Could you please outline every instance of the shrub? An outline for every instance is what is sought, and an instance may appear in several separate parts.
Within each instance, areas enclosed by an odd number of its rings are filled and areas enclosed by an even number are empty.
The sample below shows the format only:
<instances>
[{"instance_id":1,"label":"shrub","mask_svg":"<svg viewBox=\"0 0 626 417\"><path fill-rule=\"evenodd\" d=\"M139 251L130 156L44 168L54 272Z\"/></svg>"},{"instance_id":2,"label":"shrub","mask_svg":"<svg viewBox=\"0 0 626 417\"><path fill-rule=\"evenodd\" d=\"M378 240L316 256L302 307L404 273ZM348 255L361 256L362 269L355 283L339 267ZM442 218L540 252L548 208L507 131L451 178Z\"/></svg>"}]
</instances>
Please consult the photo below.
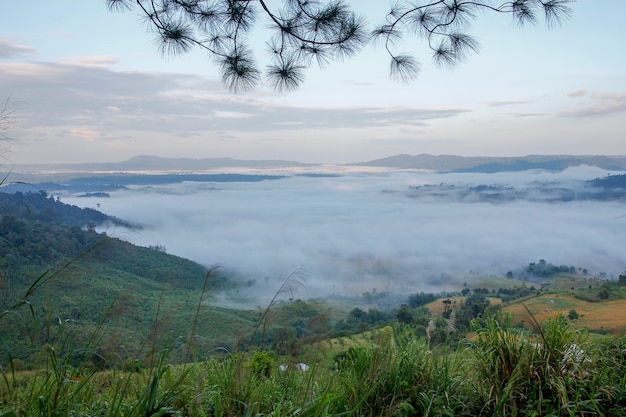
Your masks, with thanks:
<instances>
[{"instance_id":1,"label":"shrub","mask_svg":"<svg viewBox=\"0 0 626 417\"><path fill-rule=\"evenodd\" d=\"M576 310L572 309L573 310L570 310L567 316L569 320L576 320L580 317L579 316Z\"/></svg>"},{"instance_id":2,"label":"shrub","mask_svg":"<svg viewBox=\"0 0 626 417\"><path fill-rule=\"evenodd\" d=\"M252 369L256 375L262 375L268 377L271 375L272 368L275 366L275 361L268 352L262 352L256 351L253 355L251 362Z\"/></svg>"}]
</instances>

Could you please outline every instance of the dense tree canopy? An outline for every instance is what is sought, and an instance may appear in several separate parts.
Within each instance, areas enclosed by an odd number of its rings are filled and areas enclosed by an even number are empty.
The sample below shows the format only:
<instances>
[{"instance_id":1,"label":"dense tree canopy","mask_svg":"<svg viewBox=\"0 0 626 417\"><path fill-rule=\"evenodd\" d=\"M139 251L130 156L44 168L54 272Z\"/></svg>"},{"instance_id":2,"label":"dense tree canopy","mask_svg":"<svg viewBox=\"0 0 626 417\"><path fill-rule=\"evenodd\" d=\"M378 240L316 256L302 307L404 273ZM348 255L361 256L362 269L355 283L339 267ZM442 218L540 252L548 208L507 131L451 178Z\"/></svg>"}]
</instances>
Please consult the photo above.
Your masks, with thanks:
<instances>
[{"instance_id":1,"label":"dense tree canopy","mask_svg":"<svg viewBox=\"0 0 626 417\"><path fill-rule=\"evenodd\" d=\"M205 50L218 62L223 83L232 90L252 88L260 82L263 75L272 86L279 91L296 89L304 79L304 71L313 64L324 65L334 60L352 56L369 42L380 41L390 57L390 72L392 77L407 82L416 77L420 68L420 62L411 54L396 52L395 47L399 41L413 35L427 43L437 66L452 66L478 50L478 41L468 33L481 11L509 15L520 25L537 22L542 16L549 27L569 17L573 0L407 0L397 0L379 25L370 27L362 15L344 0L283 0L279 2L254 0L106 0L111 10L137 10L145 17L149 27L156 32L162 53L173 54L186 52L195 47ZM260 17L264 17L272 33L267 43L272 59L264 72L260 70L250 47L250 35Z\"/></svg>"}]
</instances>

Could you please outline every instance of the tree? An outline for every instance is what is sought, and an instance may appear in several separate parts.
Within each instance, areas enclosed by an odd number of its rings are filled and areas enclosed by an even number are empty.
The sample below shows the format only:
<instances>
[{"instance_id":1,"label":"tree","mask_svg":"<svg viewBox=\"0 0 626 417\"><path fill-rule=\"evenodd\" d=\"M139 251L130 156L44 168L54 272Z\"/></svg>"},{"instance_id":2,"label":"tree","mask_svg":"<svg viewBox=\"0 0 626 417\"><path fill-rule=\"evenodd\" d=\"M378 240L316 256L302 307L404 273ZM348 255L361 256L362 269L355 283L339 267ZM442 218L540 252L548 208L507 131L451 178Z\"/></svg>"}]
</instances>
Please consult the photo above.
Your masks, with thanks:
<instances>
[{"instance_id":1,"label":"tree","mask_svg":"<svg viewBox=\"0 0 626 417\"><path fill-rule=\"evenodd\" d=\"M408 305L404 304L403 303L396 313L396 317L399 323L410 324L414 321L414 317L413 313Z\"/></svg>"},{"instance_id":2,"label":"tree","mask_svg":"<svg viewBox=\"0 0 626 417\"><path fill-rule=\"evenodd\" d=\"M412 307L419 307L427 304L434 301L439 297L434 294L430 293L419 292L421 293L410 294L408 298L408 304Z\"/></svg>"},{"instance_id":3,"label":"tree","mask_svg":"<svg viewBox=\"0 0 626 417\"><path fill-rule=\"evenodd\" d=\"M13 114L14 110L10 103L10 99L6 98L3 102L0 103L0 160L7 160L8 150L9 152L8 145L11 141L9 133L15 124L15 119Z\"/></svg>"},{"instance_id":4,"label":"tree","mask_svg":"<svg viewBox=\"0 0 626 417\"><path fill-rule=\"evenodd\" d=\"M360 16L343 0L283 0L279 6L260 0L106 0L110 10L135 10L144 16L149 28L155 32L161 51L165 54L185 53L195 47L206 51L219 65L222 81L231 90L250 89L260 82L262 73L250 47L250 36L260 15L265 17L272 34L267 43L272 60L265 70L266 79L276 90L283 91L296 89L304 81L304 71L315 63L321 67L332 61L352 56L371 41L380 41L390 58L390 73L392 77L406 82L415 78L420 71L420 63L412 54L395 52L398 42L412 33L427 44L436 65L449 67L468 58L469 54L477 52L479 43L467 32L482 11L510 15L518 25L535 24L542 13L547 26L558 24L571 15L569 4L576 0L516 0L497 3L491 0L398 0L387 14L382 24L369 28L364 17Z\"/></svg>"}]
</instances>

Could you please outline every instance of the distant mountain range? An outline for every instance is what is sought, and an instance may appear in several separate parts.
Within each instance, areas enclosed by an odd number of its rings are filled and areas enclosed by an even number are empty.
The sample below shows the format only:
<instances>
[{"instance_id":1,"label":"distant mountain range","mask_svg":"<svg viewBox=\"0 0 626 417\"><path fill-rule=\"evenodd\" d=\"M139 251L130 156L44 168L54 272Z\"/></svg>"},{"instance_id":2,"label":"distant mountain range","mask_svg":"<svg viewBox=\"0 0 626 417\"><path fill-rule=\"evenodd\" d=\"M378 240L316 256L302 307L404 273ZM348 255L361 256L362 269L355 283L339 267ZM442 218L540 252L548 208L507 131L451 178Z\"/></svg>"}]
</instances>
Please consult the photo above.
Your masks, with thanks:
<instances>
[{"instance_id":1,"label":"distant mountain range","mask_svg":"<svg viewBox=\"0 0 626 417\"><path fill-rule=\"evenodd\" d=\"M468 157L449 155L432 155L428 154L412 155L405 154L349 165L410 169L422 169L440 171L492 173L506 171L521 171L533 169L540 169L552 171L560 171L572 166L586 165L599 167L604 169L622 171L626 170L626 156L606 156L596 155L584 156L562 155L533 155L518 157Z\"/></svg>"},{"instance_id":2,"label":"distant mountain range","mask_svg":"<svg viewBox=\"0 0 626 417\"><path fill-rule=\"evenodd\" d=\"M273 160L239 160L228 158L206 158L202 159L184 158L167 158L143 155L134 157L128 160L119 162L64 164L23 164L17 166L17 171L44 171L48 170L74 172L117 172L140 171L204 171L228 168L256 168L260 169L305 166L309 165L293 161Z\"/></svg>"},{"instance_id":3,"label":"distant mountain range","mask_svg":"<svg viewBox=\"0 0 626 417\"><path fill-rule=\"evenodd\" d=\"M448 172L471 172L492 173L506 171L520 171L532 169L541 169L553 171L560 171L572 166L589 165L609 170L626 171L626 156L613 156L591 155L586 156L562 155L532 155L516 157L469 157L450 155L437 155L425 154L413 155L403 154L369 161L340 165L350 167L382 167L396 169L421 169ZM203 159L181 158L165 158L154 156L138 156L126 161L106 163L57 164L17 165L13 172L71 172L75 173L116 172L198 172L240 168L251 169L269 169L294 167L313 168L322 164L307 164L294 161L276 160L239 160L228 158L209 158Z\"/></svg>"}]
</instances>

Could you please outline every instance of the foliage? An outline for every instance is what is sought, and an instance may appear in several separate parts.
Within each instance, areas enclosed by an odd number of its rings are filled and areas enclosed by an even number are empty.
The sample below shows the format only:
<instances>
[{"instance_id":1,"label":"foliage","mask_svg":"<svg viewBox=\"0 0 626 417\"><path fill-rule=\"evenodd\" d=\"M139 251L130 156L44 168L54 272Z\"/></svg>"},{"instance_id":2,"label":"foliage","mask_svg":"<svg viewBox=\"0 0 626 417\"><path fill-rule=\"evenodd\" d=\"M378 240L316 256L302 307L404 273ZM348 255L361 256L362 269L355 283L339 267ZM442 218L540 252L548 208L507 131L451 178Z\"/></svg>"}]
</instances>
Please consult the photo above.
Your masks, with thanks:
<instances>
[{"instance_id":1,"label":"foliage","mask_svg":"<svg viewBox=\"0 0 626 417\"><path fill-rule=\"evenodd\" d=\"M342 336L350 334L365 332L372 329L386 325L394 321L394 316L388 313L379 310L375 308L371 308L366 311L360 308L356 307L351 310L346 318L338 320L335 324L333 330L334 336Z\"/></svg>"},{"instance_id":2,"label":"foliage","mask_svg":"<svg viewBox=\"0 0 626 417\"><path fill-rule=\"evenodd\" d=\"M571 320L577 320L579 316L579 315L575 309L571 309L573 310L570 310L567 316L568 319Z\"/></svg>"},{"instance_id":3,"label":"foliage","mask_svg":"<svg viewBox=\"0 0 626 417\"><path fill-rule=\"evenodd\" d=\"M371 40L380 40L389 56L391 75L405 81L413 79L419 71L420 65L413 55L395 52L396 44L409 33L424 41L432 53L433 59L438 66L452 66L478 50L478 41L466 32L482 11L511 15L518 25L536 22L538 14L543 14L549 27L569 17L571 0L527 0L505 1L498 5L488 0L475 1L443 0L428 2L399 1L394 4L382 23L369 30L364 19L342 0L286 0L277 5L261 0L156 0L151 2L139 0L106 0L110 9L119 10L136 9L145 19L149 27L154 31L163 54L184 53L195 47L202 49L218 62L223 84L234 90L251 88L261 80L261 71L254 59L251 45L251 34L260 15L265 17L272 34L268 44L271 60L264 74L276 90L291 90L297 88L304 80L304 70L314 63L323 66L330 61L354 55Z\"/></svg>"},{"instance_id":4,"label":"foliage","mask_svg":"<svg viewBox=\"0 0 626 417\"><path fill-rule=\"evenodd\" d=\"M275 366L275 362L272 358L268 352L262 352L256 351L253 355L251 362L251 366L255 374L268 377L270 376L272 368Z\"/></svg>"},{"instance_id":5,"label":"foliage","mask_svg":"<svg viewBox=\"0 0 626 417\"><path fill-rule=\"evenodd\" d=\"M503 302L508 302L533 295L537 293L537 290L534 286L528 287L525 285L512 288L498 288L496 294L501 298Z\"/></svg>"},{"instance_id":6,"label":"foliage","mask_svg":"<svg viewBox=\"0 0 626 417\"><path fill-rule=\"evenodd\" d=\"M94 330L89 343L77 345L66 324L59 329L53 342L43 351L45 365L36 372L19 370L17 362L0 369L0 415L68 416L73 415L139 416L152 415L199 415L370 416L535 415L596 415L619 416L626 405L625 372L625 338L617 337L589 341L584 333L571 329L564 317L556 316L544 323L535 322L534 333L513 328L505 316L474 321L476 336L454 351L433 349L412 334L394 332L389 326L380 330L369 346L363 345L336 357L336 367L329 368L312 363L308 367L278 366L272 351L241 352L192 364L174 366L170 364L170 348L156 347L150 361L132 371L106 370L103 361L94 361L99 355L97 345L103 327Z\"/></svg>"},{"instance_id":7,"label":"foliage","mask_svg":"<svg viewBox=\"0 0 626 417\"><path fill-rule=\"evenodd\" d=\"M534 336L523 334L510 327L510 318L488 318L483 325L476 328L477 336L470 344L475 360L475 367L478 373L477 392L482 395L483 407L482 412L491 415L546 415L563 412L569 415L598 411L600 405L597 397L596 384L590 372L591 365L584 334L571 330L566 320L561 316L556 316L543 325L535 322L536 332Z\"/></svg>"},{"instance_id":8,"label":"foliage","mask_svg":"<svg viewBox=\"0 0 626 417\"><path fill-rule=\"evenodd\" d=\"M86 213L54 200L41 193L5 198L0 225L0 317L7 316L13 320L0 320L0 364L8 364L11 358L22 361L29 367L39 366L41 362L40 349L54 337L61 322L65 333L76 337L76 343L85 343L88 336L103 320L99 350L109 357L109 366L145 360L146 351L141 346L148 337L153 342L164 343L170 338L176 338L170 357L182 360L193 351L195 355L205 355L217 348L233 349L237 346L238 329L251 328L255 315L251 312L238 312L211 307L196 313L200 323L215 322L220 324L209 328L200 325L196 332L188 318L192 316L201 291L207 291L207 299L218 289L231 288L234 284L216 270L208 280L207 267L154 249L138 247L124 241L101 234L90 228L83 229L77 225L67 225L60 219L82 219L71 213ZM43 217L39 214L53 208L50 212L58 215ZM158 326L153 327L151 321L158 316Z\"/></svg>"},{"instance_id":9,"label":"foliage","mask_svg":"<svg viewBox=\"0 0 626 417\"><path fill-rule=\"evenodd\" d=\"M577 268L573 266L562 265L558 266L541 259L540 261L536 263L534 262L530 263L526 268L524 272L528 274L532 277L550 277L560 273L576 273Z\"/></svg>"},{"instance_id":10,"label":"foliage","mask_svg":"<svg viewBox=\"0 0 626 417\"><path fill-rule=\"evenodd\" d=\"M212 290L228 283L213 269L209 270L151 248L139 248L88 229L12 216L4 226L22 228L11 238L19 242L13 246L7 238L4 256L21 260L5 270L6 274L41 269L33 259L44 261L43 248L28 245L43 235L53 255L62 257L60 267L47 269L30 282L25 276L15 275L9 289L5 281L0 300L0 337L5 350L0 360L0 416L40 415L45 416L99 415L116 416L181 415L390 416L419 415L596 415L619 416L626 405L626 343L623 336L588 341L585 333L572 328L561 314L540 323L529 311L531 329L513 328L509 317L491 317L485 291L476 291L456 307L450 302L446 317L430 317L425 307L402 306L394 313L354 308L337 324L376 327L404 317L399 323L381 328L344 353L335 356L336 365L329 367L322 362L296 366L307 342L320 349L325 345L317 340L332 333L331 311L323 303L295 300L285 303L278 298L303 280L302 270L289 275L265 311L237 312L211 307L204 302ZM62 254L75 243L92 245L72 259ZM475 334L459 346L464 320L471 321ZM244 330L251 331L258 339L250 339L251 354L241 350ZM608 284L601 289L619 295L619 284ZM218 358L216 350L234 352ZM190 359L197 362L173 365Z\"/></svg>"},{"instance_id":11,"label":"foliage","mask_svg":"<svg viewBox=\"0 0 626 417\"><path fill-rule=\"evenodd\" d=\"M92 227L106 223L115 224L130 227L129 223L89 208L81 208L63 203L52 195L48 195L45 191L23 193L18 191L14 193L8 193L0 192L0 212L4 215L9 214L25 221L41 221L49 223L62 224L87 228L90 224Z\"/></svg>"},{"instance_id":12,"label":"foliage","mask_svg":"<svg viewBox=\"0 0 626 417\"><path fill-rule=\"evenodd\" d=\"M571 291L572 295L577 298L583 300L590 302L602 302L612 300L617 300L626 298L626 290L617 282L606 281L597 289L590 289Z\"/></svg>"},{"instance_id":13,"label":"foliage","mask_svg":"<svg viewBox=\"0 0 626 417\"><path fill-rule=\"evenodd\" d=\"M419 293L410 294L407 300L409 306L414 307L418 307L423 306L429 303L434 301L440 297L436 294L428 293L421 292Z\"/></svg>"}]
</instances>

